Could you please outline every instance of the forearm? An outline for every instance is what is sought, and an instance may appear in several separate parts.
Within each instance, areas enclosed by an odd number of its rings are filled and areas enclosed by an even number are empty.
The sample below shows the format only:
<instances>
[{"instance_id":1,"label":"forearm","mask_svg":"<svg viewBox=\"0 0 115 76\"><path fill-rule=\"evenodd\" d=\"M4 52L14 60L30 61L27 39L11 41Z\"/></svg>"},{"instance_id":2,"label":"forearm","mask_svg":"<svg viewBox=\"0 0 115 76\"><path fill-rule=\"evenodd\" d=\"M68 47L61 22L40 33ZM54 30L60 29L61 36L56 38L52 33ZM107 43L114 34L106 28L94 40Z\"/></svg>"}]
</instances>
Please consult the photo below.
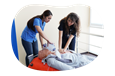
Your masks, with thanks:
<instances>
[{"instance_id":1,"label":"forearm","mask_svg":"<svg viewBox=\"0 0 115 76\"><path fill-rule=\"evenodd\" d=\"M57 48L61 49L62 43L62 38L59 37L59 47Z\"/></svg>"},{"instance_id":2,"label":"forearm","mask_svg":"<svg viewBox=\"0 0 115 76\"><path fill-rule=\"evenodd\" d=\"M46 41L50 40L48 38L41 29L40 26L35 26L41 37L43 37Z\"/></svg>"},{"instance_id":3,"label":"forearm","mask_svg":"<svg viewBox=\"0 0 115 76\"><path fill-rule=\"evenodd\" d=\"M59 32L59 39L58 44L58 48L61 49L62 43L62 33L64 32L60 31Z\"/></svg>"},{"instance_id":4,"label":"forearm","mask_svg":"<svg viewBox=\"0 0 115 76\"><path fill-rule=\"evenodd\" d=\"M64 48L64 50L66 50L70 44L70 43L72 40L74 36L72 35L71 34Z\"/></svg>"},{"instance_id":5,"label":"forearm","mask_svg":"<svg viewBox=\"0 0 115 76\"><path fill-rule=\"evenodd\" d=\"M43 39L40 35L39 33L39 37L41 44L42 49L43 47Z\"/></svg>"},{"instance_id":6,"label":"forearm","mask_svg":"<svg viewBox=\"0 0 115 76\"><path fill-rule=\"evenodd\" d=\"M38 33L41 34L39 35L47 41L49 40L47 36L45 35L43 31Z\"/></svg>"}]
</instances>

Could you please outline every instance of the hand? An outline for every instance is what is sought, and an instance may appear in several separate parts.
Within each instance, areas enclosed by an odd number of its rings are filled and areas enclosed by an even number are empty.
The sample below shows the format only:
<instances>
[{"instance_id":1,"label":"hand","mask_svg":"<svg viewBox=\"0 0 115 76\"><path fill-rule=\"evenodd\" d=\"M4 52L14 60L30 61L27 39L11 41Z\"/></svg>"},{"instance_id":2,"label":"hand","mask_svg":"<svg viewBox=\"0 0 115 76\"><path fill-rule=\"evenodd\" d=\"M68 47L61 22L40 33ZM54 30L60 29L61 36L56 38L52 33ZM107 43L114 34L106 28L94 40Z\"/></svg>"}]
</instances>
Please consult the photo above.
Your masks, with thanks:
<instances>
[{"instance_id":1,"label":"hand","mask_svg":"<svg viewBox=\"0 0 115 76\"><path fill-rule=\"evenodd\" d=\"M55 51L52 51L51 54L56 55Z\"/></svg>"},{"instance_id":2,"label":"hand","mask_svg":"<svg viewBox=\"0 0 115 76\"><path fill-rule=\"evenodd\" d=\"M57 50L61 53L63 53L63 49L61 49Z\"/></svg>"},{"instance_id":3,"label":"hand","mask_svg":"<svg viewBox=\"0 0 115 76\"><path fill-rule=\"evenodd\" d=\"M54 44L48 40L47 41L47 46L49 46L49 44Z\"/></svg>"},{"instance_id":4,"label":"hand","mask_svg":"<svg viewBox=\"0 0 115 76\"><path fill-rule=\"evenodd\" d=\"M63 52L66 53L66 51L67 50L63 49Z\"/></svg>"},{"instance_id":5,"label":"hand","mask_svg":"<svg viewBox=\"0 0 115 76\"><path fill-rule=\"evenodd\" d=\"M58 51L62 54L66 53L66 50L64 49L59 49Z\"/></svg>"}]
</instances>

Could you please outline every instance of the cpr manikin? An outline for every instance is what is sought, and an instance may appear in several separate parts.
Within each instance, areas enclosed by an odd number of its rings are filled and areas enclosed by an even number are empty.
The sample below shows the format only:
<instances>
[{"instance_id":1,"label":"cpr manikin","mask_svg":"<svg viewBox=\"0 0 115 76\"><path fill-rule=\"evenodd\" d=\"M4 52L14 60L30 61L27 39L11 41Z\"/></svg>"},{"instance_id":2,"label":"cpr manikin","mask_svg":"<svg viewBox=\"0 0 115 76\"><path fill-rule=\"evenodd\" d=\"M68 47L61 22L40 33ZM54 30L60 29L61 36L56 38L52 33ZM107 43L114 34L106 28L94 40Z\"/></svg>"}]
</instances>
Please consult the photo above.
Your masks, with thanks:
<instances>
[{"instance_id":1,"label":"cpr manikin","mask_svg":"<svg viewBox=\"0 0 115 76\"><path fill-rule=\"evenodd\" d=\"M68 70L75 69L76 68L87 64L91 62L89 61L87 60L89 59L87 59L82 56L78 56L78 54L77 54L73 51L72 50L68 50L66 51L70 51L65 53L60 53L53 44L49 44L49 46L48 46L45 44L43 48L43 50L39 51L38 56L41 60L42 58L42 62L45 64L46 62L48 65L49 66L59 70Z\"/></svg>"}]
</instances>

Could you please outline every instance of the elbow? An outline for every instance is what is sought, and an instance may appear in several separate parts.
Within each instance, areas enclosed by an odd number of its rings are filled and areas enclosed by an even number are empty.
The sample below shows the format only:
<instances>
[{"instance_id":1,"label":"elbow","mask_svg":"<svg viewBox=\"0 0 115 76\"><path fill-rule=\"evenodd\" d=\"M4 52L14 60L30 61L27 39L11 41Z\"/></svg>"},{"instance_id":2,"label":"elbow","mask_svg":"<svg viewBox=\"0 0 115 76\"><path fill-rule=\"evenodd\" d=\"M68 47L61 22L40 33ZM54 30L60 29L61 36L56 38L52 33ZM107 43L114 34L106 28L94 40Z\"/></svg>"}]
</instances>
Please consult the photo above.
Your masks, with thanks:
<instances>
[{"instance_id":1,"label":"elbow","mask_svg":"<svg viewBox=\"0 0 115 76\"><path fill-rule=\"evenodd\" d=\"M42 37L43 32L42 31L38 31L38 32Z\"/></svg>"}]
</instances>

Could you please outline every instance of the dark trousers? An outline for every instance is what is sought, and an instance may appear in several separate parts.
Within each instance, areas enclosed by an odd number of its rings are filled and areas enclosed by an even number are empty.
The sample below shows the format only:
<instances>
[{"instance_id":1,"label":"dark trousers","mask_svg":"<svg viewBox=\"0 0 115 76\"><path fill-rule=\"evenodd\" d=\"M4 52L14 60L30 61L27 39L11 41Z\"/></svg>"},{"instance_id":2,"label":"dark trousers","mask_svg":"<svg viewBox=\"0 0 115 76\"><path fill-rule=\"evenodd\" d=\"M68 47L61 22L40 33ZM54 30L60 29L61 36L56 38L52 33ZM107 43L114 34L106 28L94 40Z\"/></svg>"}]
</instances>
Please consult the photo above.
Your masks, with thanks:
<instances>
[{"instance_id":1,"label":"dark trousers","mask_svg":"<svg viewBox=\"0 0 115 76\"><path fill-rule=\"evenodd\" d=\"M35 41L31 42L29 42L22 39L22 44L25 50L26 54L26 59L25 57L26 61L26 66L30 65L29 64L28 56L34 54L32 55L37 55L38 53L38 42L37 41L33 42Z\"/></svg>"},{"instance_id":2,"label":"dark trousers","mask_svg":"<svg viewBox=\"0 0 115 76\"><path fill-rule=\"evenodd\" d=\"M75 51L75 47L76 37L74 37L70 43L68 50L69 49ZM68 40L69 39L62 39L62 48L64 48Z\"/></svg>"}]
</instances>

